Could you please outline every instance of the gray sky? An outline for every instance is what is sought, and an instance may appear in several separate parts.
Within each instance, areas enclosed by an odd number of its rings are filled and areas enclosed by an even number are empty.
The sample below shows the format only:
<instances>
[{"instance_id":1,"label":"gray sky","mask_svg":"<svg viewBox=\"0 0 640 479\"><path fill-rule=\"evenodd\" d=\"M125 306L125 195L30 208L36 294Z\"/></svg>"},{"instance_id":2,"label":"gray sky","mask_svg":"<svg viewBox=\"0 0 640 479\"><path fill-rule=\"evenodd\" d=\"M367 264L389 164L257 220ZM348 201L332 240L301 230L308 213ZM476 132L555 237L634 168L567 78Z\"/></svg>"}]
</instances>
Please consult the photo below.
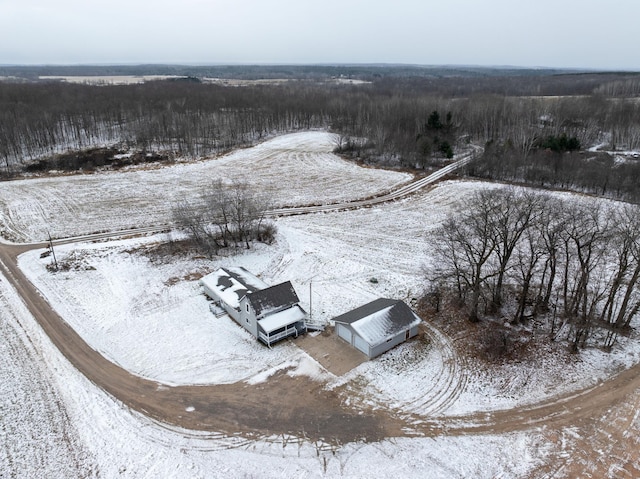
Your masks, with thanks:
<instances>
[{"instance_id":1,"label":"gray sky","mask_svg":"<svg viewBox=\"0 0 640 479\"><path fill-rule=\"evenodd\" d=\"M537 66L640 70L640 39L638 32L640 0L392 0L97 0L0 0L0 64L157 63L386 63Z\"/></svg>"}]
</instances>

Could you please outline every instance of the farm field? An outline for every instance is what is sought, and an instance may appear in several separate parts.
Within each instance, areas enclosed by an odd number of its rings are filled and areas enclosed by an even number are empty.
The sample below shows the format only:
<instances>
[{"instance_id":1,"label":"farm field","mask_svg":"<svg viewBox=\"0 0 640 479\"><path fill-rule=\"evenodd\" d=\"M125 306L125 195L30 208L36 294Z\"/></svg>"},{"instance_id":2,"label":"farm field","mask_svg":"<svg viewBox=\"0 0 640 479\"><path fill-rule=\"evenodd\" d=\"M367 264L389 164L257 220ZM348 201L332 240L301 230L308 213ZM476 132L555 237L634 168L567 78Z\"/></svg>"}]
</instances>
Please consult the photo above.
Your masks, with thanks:
<instances>
[{"instance_id":1,"label":"farm field","mask_svg":"<svg viewBox=\"0 0 640 479\"><path fill-rule=\"evenodd\" d=\"M312 298L314 318L326 320L380 296L410 300L420 295L430 263L429 234L456 210L459 200L480 188L501 187L480 182L446 181L422 193L395 202L359 210L276 219L278 234L274 246L259 245L241 254L212 260L158 257L152 254L155 244L178 238L176 233L125 240L57 246L58 259L71 265L69 271L52 274L45 269L50 258L41 258L39 249L20 256L20 267L66 321L97 351L131 372L167 386L242 382L257 387L278 373L305 378L339 394L343 403L362 402L373 410L392 411L404 417L439 419L443 432L432 437L391 438L375 443L322 444L282 437L245 438L168 428L131 411L88 381L63 358L33 320L4 278L0 279L4 347L0 349L5 392L1 403L7 419L1 436L0 471L19 471L20 463L40 463L33 476L47 477L60 470L91 477L283 477L359 477L364 467L408 477L462 477L570 477L574 467L615 472L617 465L637 465L637 456L619 453L612 462L606 439L614 434L619 442L637 450L638 416L632 413L638 395L610 409L605 417L554 428L537 426L517 432L468 435L446 434L447 417L479 415L526 406L580 389L596 386L614 372L640 362L637 338L623 342L611 354L589 349L572 363L550 356L541 364L504 365L488 371L469 363L459 352L464 346L429 326L421 337L337 377L290 341L268 350L227 318L212 316L196 279L222 265L244 266L270 284L291 280L307 310ZM99 174L85 177L113 186L112 194L97 195L89 207L64 210L66 188L76 177L20 181L4 204L15 215L4 224L12 239L37 240L50 227L60 237L131 226L129 212L139 194L140 209L132 213L143 225L168 222L172 196L165 193L177 169L197 167L187 165L150 171ZM233 178L238 163L260 184L275 185L279 178L265 165L283 163L279 181L291 186L276 192L277 204L305 204L366 196L409 180L407 175L355 167L330 154L329 135L315 132L286 136L218 160L197 165L213 177ZM50 195L39 196L37 204L23 205L16 199L37 190L30 183L40 182L58 198L61 223L20 212L46 210ZM337 185L327 188L322 179L303 180L308 164L294 159L314 157L318 178L324 178L323 160L341 177ZM165 188L164 196L142 187L134 194L131 185L149 178ZM37 424L43 431L33 443L28 425ZM91 211L107 211L102 227ZM68 199L88 193L90 186L82 185ZM129 200L119 204L117 192L128 192ZM22 406L29 400L31 415L25 417ZM147 175L144 179L130 179L127 175Z\"/></svg>"},{"instance_id":2,"label":"farm field","mask_svg":"<svg viewBox=\"0 0 640 479\"><path fill-rule=\"evenodd\" d=\"M171 221L171 212L176 203L185 199L196 202L202 192L218 177L226 181L245 180L250 184L259 182L260 190L274 207L305 205L310 202L317 204L361 198L387 190L411 180L410 174L361 167L341 159L332 153L334 136L321 132L306 132L277 137L252 148L239 150L215 159L185 163L158 169L143 169L135 168L131 171L107 172L62 178L56 177L15 181L3 183L0 199L0 235L6 239L23 242L44 240L49 233L55 238L161 224Z\"/></svg>"}]
</instances>

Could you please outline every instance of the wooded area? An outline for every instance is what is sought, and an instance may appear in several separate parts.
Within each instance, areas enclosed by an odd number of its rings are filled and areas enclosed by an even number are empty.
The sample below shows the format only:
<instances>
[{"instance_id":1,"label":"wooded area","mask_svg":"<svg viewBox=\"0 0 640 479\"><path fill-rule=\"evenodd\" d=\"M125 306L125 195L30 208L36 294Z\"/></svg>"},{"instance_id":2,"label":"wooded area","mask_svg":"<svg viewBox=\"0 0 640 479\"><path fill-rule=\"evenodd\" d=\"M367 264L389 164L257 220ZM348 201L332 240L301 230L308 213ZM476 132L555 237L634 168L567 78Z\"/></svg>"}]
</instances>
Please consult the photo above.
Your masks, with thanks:
<instances>
[{"instance_id":1,"label":"wooded area","mask_svg":"<svg viewBox=\"0 0 640 479\"><path fill-rule=\"evenodd\" d=\"M626 330L640 309L640 300L637 293L640 276L640 206L628 204L624 207L591 199L582 202L565 200L520 189L502 188L481 191L459 206L459 212L449 218L434 236L437 268L428 274L435 285L430 293L431 301L440 300L442 295L453 294L459 303L468 309L468 318L474 323L482 315L489 317L508 317L513 326L536 321L554 341L561 337L568 340L575 351L594 340L607 348L611 347L620 333Z\"/></svg>"},{"instance_id":2,"label":"wooded area","mask_svg":"<svg viewBox=\"0 0 640 479\"><path fill-rule=\"evenodd\" d=\"M341 135L342 153L364 162L422 169L450 157L458 144L470 142L488 146L483 162L474 162L468 174L529 183L547 187L568 187L633 199L639 175L638 162L619 164L610 154L579 154L573 150L599 144L608 149L640 149L640 102L618 95L637 91L638 76L631 74L546 74L536 73L502 76L469 72L455 76L425 74L409 76L410 69L400 68L395 76L387 69L358 71L370 83L354 85L323 81L331 73L337 73L337 67L325 67L323 76L274 84L233 87L204 83L196 78L157 81L136 85L87 85L58 82L0 82L0 158L3 175L10 176L34 161L71 151L78 151L109 145L127 151L160 153L164 157L200 157L248 144L277 133L314 128L328 128ZM573 148L547 147L545 141L565 138L573 142Z\"/></svg>"},{"instance_id":3,"label":"wooded area","mask_svg":"<svg viewBox=\"0 0 640 479\"><path fill-rule=\"evenodd\" d=\"M220 178L212 182L210 186L202 191L194 192L192 198L184 198L175 205L173 213L175 223L185 231L193 246L201 252L213 257L222 249L233 245L236 249L243 244L248 250L253 240L270 243L274 240L277 229L273 223L266 220L265 215L270 206L270 201L265 195L243 181L236 181L226 185Z\"/></svg>"}]
</instances>

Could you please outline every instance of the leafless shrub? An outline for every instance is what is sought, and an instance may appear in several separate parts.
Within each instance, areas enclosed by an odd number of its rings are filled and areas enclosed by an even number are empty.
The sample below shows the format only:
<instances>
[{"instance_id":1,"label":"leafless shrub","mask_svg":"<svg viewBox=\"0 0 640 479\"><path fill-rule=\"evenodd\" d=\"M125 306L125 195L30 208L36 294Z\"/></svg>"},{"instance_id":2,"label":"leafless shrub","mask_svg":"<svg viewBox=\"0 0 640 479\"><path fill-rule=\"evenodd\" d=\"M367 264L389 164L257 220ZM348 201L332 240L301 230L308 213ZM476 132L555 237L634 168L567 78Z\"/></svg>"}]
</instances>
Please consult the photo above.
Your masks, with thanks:
<instances>
[{"instance_id":1,"label":"leafless shrub","mask_svg":"<svg viewBox=\"0 0 640 479\"><path fill-rule=\"evenodd\" d=\"M506 356L509 352L511 340L508 333L501 329L486 328L480 338L480 343L485 356L490 360L497 360Z\"/></svg>"},{"instance_id":2,"label":"leafless shrub","mask_svg":"<svg viewBox=\"0 0 640 479\"><path fill-rule=\"evenodd\" d=\"M275 240L277 232L277 227L275 223L269 222L265 222L258 228L257 235L257 240L266 244L271 245Z\"/></svg>"}]
</instances>

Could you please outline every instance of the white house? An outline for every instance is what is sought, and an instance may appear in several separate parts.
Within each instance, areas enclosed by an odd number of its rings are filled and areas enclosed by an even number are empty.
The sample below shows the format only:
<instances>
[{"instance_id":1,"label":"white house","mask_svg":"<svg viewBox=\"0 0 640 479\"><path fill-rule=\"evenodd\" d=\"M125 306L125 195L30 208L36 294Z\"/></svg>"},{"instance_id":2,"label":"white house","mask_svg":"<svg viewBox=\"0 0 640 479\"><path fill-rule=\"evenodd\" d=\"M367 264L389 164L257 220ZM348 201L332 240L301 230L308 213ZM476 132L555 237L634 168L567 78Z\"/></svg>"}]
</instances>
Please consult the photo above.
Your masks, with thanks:
<instances>
[{"instance_id":1,"label":"white house","mask_svg":"<svg viewBox=\"0 0 640 479\"><path fill-rule=\"evenodd\" d=\"M403 302L399 300L380 298L337 317L333 319L335 323L335 330L338 336L365 354L371 359L387 351L397 345L418 334L418 329L421 319Z\"/></svg>"},{"instance_id":2,"label":"white house","mask_svg":"<svg viewBox=\"0 0 640 479\"><path fill-rule=\"evenodd\" d=\"M213 313L220 308L255 337L268 346L288 336L297 336L302 333L306 332L306 323L307 313L299 304L299 299L293 287L289 281L272 286L268 285L244 268L221 268L201 278L200 282L206 295L214 301Z\"/></svg>"}]
</instances>

